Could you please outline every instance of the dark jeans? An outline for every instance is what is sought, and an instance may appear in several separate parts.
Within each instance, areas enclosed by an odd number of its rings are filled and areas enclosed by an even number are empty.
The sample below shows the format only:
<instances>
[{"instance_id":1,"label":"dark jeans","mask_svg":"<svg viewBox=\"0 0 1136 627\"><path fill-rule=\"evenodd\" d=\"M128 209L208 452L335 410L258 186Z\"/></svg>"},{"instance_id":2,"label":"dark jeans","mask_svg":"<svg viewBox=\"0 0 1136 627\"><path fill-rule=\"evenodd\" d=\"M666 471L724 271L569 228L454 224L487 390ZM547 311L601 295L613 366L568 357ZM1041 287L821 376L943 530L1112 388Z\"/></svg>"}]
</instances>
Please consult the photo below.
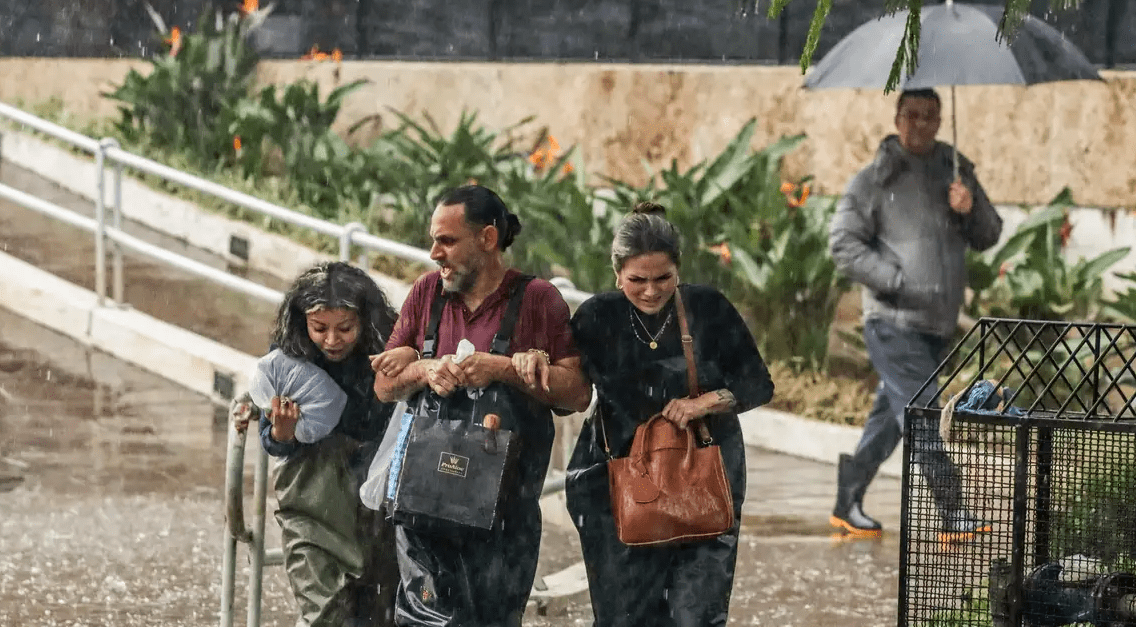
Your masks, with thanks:
<instances>
[{"instance_id":1,"label":"dark jeans","mask_svg":"<svg viewBox=\"0 0 1136 627\"><path fill-rule=\"evenodd\" d=\"M902 440L905 408L939 365L948 346L948 340L939 336L899 327L883 320L869 319L865 324L864 335L870 360L880 379L877 395L853 458L858 466L865 470L869 481ZM947 521L962 510L960 474L945 450L934 419L912 416L910 427L913 431L912 460L918 465L932 492L941 516ZM939 387L932 382L915 402L922 406L931 400L932 406L939 406L934 397Z\"/></svg>"}]
</instances>

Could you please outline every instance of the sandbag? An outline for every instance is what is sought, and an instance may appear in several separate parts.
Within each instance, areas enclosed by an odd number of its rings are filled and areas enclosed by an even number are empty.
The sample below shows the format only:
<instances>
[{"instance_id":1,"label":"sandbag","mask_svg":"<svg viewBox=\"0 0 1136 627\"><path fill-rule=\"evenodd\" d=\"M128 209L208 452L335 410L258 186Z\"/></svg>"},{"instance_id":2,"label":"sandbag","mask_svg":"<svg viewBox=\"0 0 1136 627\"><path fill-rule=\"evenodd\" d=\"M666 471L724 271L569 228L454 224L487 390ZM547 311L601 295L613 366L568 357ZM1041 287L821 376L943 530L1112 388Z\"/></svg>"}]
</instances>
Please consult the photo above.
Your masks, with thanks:
<instances>
[{"instance_id":1,"label":"sandbag","mask_svg":"<svg viewBox=\"0 0 1136 627\"><path fill-rule=\"evenodd\" d=\"M271 407L271 398L275 396L288 397L298 405L301 414L295 430L295 436L298 441L310 444L327 436L338 424L347 401L347 395L325 371L312 363L287 356L277 348L259 359L250 378L249 393L254 403L265 411Z\"/></svg>"}]
</instances>

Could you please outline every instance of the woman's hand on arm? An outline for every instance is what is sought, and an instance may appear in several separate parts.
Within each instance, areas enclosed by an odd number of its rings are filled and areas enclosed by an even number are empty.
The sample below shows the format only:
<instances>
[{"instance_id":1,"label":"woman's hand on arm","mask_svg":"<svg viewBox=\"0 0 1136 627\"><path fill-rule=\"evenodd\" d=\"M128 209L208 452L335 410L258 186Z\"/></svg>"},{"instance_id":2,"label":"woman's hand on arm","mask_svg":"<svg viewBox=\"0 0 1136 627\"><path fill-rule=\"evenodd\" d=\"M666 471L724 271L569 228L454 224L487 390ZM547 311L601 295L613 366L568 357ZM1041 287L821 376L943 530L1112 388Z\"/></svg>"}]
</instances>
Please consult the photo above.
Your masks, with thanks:
<instances>
[{"instance_id":1,"label":"woman's hand on arm","mask_svg":"<svg viewBox=\"0 0 1136 627\"><path fill-rule=\"evenodd\" d=\"M552 365L548 353L539 349L529 349L528 351L514 353L511 359L511 367L524 385L531 389L540 389L550 393L550 378Z\"/></svg>"},{"instance_id":2,"label":"woman's hand on arm","mask_svg":"<svg viewBox=\"0 0 1136 627\"><path fill-rule=\"evenodd\" d=\"M681 428L686 428L690 421L709 415L732 410L736 404L733 394L727 389L723 388L715 391L705 393L696 398L681 398L670 401L662 411L663 417L674 423Z\"/></svg>"},{"instance_id":3,"label":"woman's hand on arm","mask_svg":"<svg viewBox=\"0 0 1136 627\"><path fill-rule=\"evenodd\" d=\"M393 357L388 360L383 360L383 355L391 351L387 351L372 358L371 363L372 368L375 372L374 392L379 400L385 402L393 402L405 399L428 385L429 381L428 375L431 369L437 367L441 361L432 359L418 359L403 365L396 375L388 376L384 373L383 366L388 363L392 365L406 357Z\"/></svg>"},{"instance_id":4,"label":"woman's hand on arm","mask_svg":"<svg viewBox=\"0 0 1136 627\"><path fill-rule=\"evenodd\" d=\"M544 403L554 407L578 412L586 409L591 401L591 386L582 370L580 357L566 357L554 363L549 363L548 354L541 350L532 350L514 354L508 364L503 381L518 388Z\"/></svg>"},{"instance_id":5,"label":"woman's hand on arm","mask_svg":"<svg viewBox=\"0 0 1136 627\"><path fill-rule=\"evenodd\" d=\"M381 373L388 378L397 377L407 366L420 358L419 352L411 346L403 346L385 351L377 355L370 356L371 368L377 373Z\"/></svg>"}]
</instances>

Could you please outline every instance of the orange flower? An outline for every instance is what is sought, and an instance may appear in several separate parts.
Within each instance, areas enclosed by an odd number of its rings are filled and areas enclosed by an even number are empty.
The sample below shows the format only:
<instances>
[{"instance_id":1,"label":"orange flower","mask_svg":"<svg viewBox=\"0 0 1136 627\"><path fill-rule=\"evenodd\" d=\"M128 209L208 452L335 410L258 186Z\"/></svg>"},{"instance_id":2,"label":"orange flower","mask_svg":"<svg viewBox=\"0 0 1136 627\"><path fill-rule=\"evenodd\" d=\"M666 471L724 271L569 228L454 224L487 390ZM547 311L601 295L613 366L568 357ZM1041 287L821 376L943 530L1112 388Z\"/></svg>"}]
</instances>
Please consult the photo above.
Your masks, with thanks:
<instances>
[{"instance_id":1,"label":"orange flower","mask_svg":"<svg viewBox=\"0 0 1136 627\"><path fill-rule=\"evenodd\" d=\"M233 141L233 148L235 153L239 156L242 150L242 144L240 136L234 136Z\"/></svg>"},{"instance_id":2,"label":"orange flower","mask_svg":"<svg viewBox=\"0 0 1136 627\"><path fill-rule=\"evenodd\" d=\"M1059 235L1061 248L1065 248L1068 244L1073 227L1067 215L1059 231Z\"/></svg>"},{"instance_id":3,"label":"orange flower","mask_svg":"<svg viewBox=\"0 0 1136 627\"><path fill-rule=\"evenodd\" d=\"M170 45L170 56L176 56L182 45L182 38L180 28L177 26L173 26L168 37L164 39L164 42Z\"/></svg>"},{"instance_id":4,"label":"orange flower","mask_svg":"<svg viewBox=\"0 0 1136 627\"><path fill-rule=\"evenodd\" d=\"M558 159L560 152L560 146L554 136L548 135L545 139L529 156L529 160L537 171L541 171L553 163ZM571 165L566 163L563 168L563 173L566 174L573 172Z\"/></svg>"},{"instance_id":5,"label":"orange flower","mask_svg":"<svg viewBox=\"0 0 1136 627\"><path fill-rule=\"evenodd\" d=\"M318 45L313 45L309 51L309 52L302 56L300 60L305 60L324 61L330 58L328 54L323 52L319 52Z\"/></svg>"},{"instance_id":6,"label":"orange flower","mask_svg":"<svg viewBox=\"0 0 1136 627\"><path fill-rule=\"evenodd\" d=\"M244 15L248 15L255 12L259 9L259 0L243 0L240 8L240 12Z\"/></svg>"},{"instance_id":7,"label":"orange flower","mask_svg":"<svg viewBox=\"0 0 1136 627\"><path fill-rule=\"evenodd\" d=\"M809 186L805 184L798 186L787 182L781 184L781 193L785 195L787 202L790 207L797 208L803 206L809 196L810 192ZM794 193L799 189L800 191L799 196Z\"/></svg>"},{"instance_id":8,"label":"orange flower","mask_svg":"<svg viewBox=\"0 0 1136 627\"><path fill-rule=\"evenodd\" d=\"M708 247L707 249L711 252L718 254L721 263L725 266L731 265L732 257L732 253L727 242L722 242L722 243Z\"/></svg>"},{"instance_id":9,"label":"orange flower","mask_svg":"<svg viewBox=\"0 0 1136 627\"><path fill-rule=\"evenodd\" d=\"M339 63L342 61L343 56L341 51L337 48L332 51L331 58L334 62Z\"/></svg>"}]
</instances>

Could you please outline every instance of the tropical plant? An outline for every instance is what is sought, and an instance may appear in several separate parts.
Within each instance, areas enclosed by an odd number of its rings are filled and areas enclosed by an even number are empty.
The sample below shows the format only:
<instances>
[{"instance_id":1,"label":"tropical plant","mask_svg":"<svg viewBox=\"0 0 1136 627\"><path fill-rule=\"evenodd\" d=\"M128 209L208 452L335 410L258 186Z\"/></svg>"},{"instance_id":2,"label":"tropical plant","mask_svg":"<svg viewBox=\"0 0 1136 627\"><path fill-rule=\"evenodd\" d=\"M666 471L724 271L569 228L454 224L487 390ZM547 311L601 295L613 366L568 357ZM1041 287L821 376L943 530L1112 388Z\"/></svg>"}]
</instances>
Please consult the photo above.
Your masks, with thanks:
<instances>
[{"instance_id":1,"label":"tropical plant","mask_svg":"<svg viewBox=\"0 0 1136 627\"><path fill-rule=\"evenodd\" d=\"M463 112L452 133L445 135L427 114L422 124L401 112L393 112L401 123L397 128L381 135L368 150L380 165L376 174L383 182L382 209L376 217L378 227L382 230L400 234L408 244L424 247L429 245L428 226L434 202L441 193L450 188L475 181L502 192L495 187L499 172L524 159L514 142L509 139L510 131L531 121L529 117L499 134L478 124L476 114Z\"/></svg>"},{"instance_id":2,"label":"tropical plant","mask_svg":"<svg viewBox=\"0 0 1136 627\"><path fill-rule=\"evenodd\" d=\"M144 141L158 148L172 148L191 153L202 167L213 167L231 154L232 136L229 132L233 115L247 95L255 75L258 56L248 43L248 34L261 25L271 9L231 13L227 17L206 5L199 20L197 33L183 33L179 26L168 28L159 15L147 4L147 9L167 47L166 51L149 58L150 71L145 75L134 69L127 74L122 84L105 96L122 102L116 128L124 140L134 143Z\"/></svg>"},{"instance_id":3,"label":"tropical plant","mask_svg":"<svg viewBox=\"0 0 1136 627\"><path fill-rule=\"evenodd\" d=\"M332 128L345 98L368 82L361 79L332 89L326 98L321 98L318 85L313 81L302 80L281 88L271 85L263 88L255 99L243 99L236 104L227 131L233 142L233 159L245 175L273 174L287 176L303 202L314 209L319 217L342 220L341 209L345 201L364 207L370 207L380 191L379 182L372 174L373 161L368 153L354 150Z\"/></svg>"},{"instance_id":4,"label":"tropical plant","mask_svg":"<svg viewBox=\"0 0 1136 627\"><path fill-rule=\"evenodd\" d=\"M1116 292L1112 298L1105 301L1102 305L1101 311L1105 317L1128 324L1136 324L1136 272L1128 272L1115 275L1127 284L1125 292Z\"/></svg>"},{"instance_id":5,"label":"tropical plant","mask_svg":"<svg viewBox=\"0 0 1136 627\"><path fill-rule=\"evenodd\" d=\"M570 163L573 150L561 155L553 139L540 130L535 146L521 144L522 129L532 121L529 117L497 133L482 127L475 114L463 112L452 133L444 135L429 116L422 124L397 111L400 127L382 135L367 151L373 157L377 177L384 191L372 225L382 232L397 233L403 240L419 246L429 246L427 228L435 200L444 190L474 181L497 191L522 221L522 231L510 251L514 266L540 276L567 276L580 289L593 290L610 281L611 271L603 252L610 244L612 231L607 207L596 201L595 191L585 184L579 169Z\"/></svg>"},{"instance_id":6,"label":"tropical plant","mask_svg":"<svg viewBox=\"0 0 1136 627\"><path fill-rule=\"evenodd\" d=\"M967 307L968 315L1040 320L1081 320L1094 319L1100 311L1104 296L1103 276L1109 269L1128 254L1130 247L1115 248L1088 260L1082 258L1072 263L1066 260L1064 252L1072 226L1068 219L1069 211L1075 204L1067 187L1059 193L1047 206L1032 212L1003 246L987 254L969 253L967 262L973 296Z\"/></svg>"}]
</instances>

